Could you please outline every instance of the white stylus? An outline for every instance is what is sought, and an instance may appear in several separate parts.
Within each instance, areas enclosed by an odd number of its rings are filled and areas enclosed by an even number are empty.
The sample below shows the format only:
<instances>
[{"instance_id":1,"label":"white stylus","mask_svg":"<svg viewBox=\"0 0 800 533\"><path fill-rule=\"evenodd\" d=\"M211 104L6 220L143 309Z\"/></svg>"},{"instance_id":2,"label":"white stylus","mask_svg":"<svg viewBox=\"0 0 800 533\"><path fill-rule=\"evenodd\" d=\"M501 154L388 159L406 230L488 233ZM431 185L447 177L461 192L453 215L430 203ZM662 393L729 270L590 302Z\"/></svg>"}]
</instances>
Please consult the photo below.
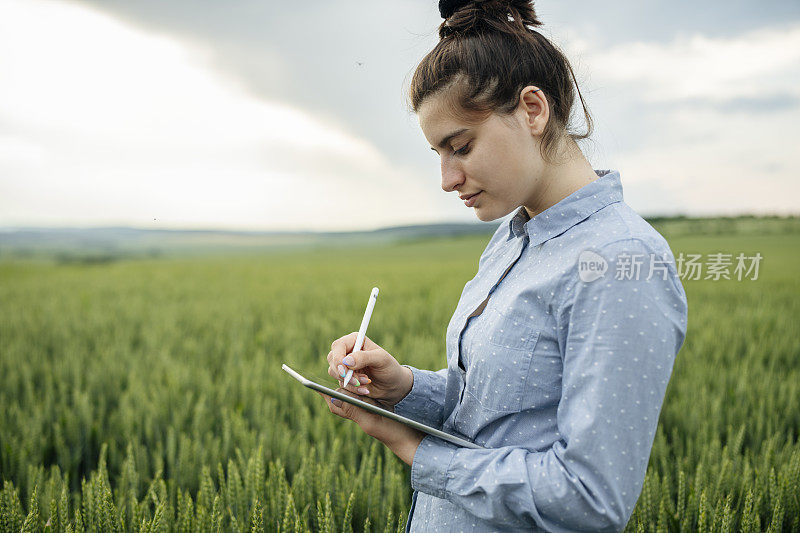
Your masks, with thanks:
<instances>
[{"instance_id":1,"label":"white stylus","mask_svg":"<svg viewBox=\"0 0 800 533\"><path fill-rule=\"evenodd\" d=\"M351 353L353 353L362 349L365 338L368 325L374 308L379 290L377 287L374 287L371 292L365 312L356 340L354 347ZM353 374L353 369L348 369L344 378L343 387L346 387Z\"/></svg>"}]
</instances>

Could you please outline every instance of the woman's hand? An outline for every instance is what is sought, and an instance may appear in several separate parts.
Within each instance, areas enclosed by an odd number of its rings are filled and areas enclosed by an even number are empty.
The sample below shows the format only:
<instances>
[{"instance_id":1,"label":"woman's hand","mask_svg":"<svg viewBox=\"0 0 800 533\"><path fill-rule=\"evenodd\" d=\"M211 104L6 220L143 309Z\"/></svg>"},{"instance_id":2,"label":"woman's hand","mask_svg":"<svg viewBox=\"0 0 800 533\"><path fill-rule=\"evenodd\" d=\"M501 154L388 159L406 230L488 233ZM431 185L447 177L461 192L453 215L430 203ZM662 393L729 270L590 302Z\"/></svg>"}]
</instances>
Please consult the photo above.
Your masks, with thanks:
<instances>
[{"instance_id":1,"label":"woman's hand","mask_svg":"<svg viewBox=\"0 0 800 533\"><path fill-rule=\"evenodd\" d=\"M344 376L348 369L354 369L353 378L357 378L357 385L352 378L345 389L360 396L367 396L377 401L377 405L390 410L409 393L413 384L413 375L410 369L402 366L387 352L367 337L365 337L363 349L352 354L358 332L353 332L334 341L327 357L329 365L328 373L339 380L339 385L343 385Z\"/></svg>"},{"instance_id":2,"label":"woman's hand","mask_svg":"<svg viewBox=\"0 0 800 533\"><path fill-rule=\"evenodd\" d=\"M318 393L325 399L330 411L338 416L352 420L367 434L383 443L405 463L411 466L417 449L426 434L405 425L377 414L371 413L357 406L335 399L331 402L332 398L322 393ZM337 391L347 395L378 406L378 403L368 398L361 397L339 387Z\"/></svg>"}]
</instances>

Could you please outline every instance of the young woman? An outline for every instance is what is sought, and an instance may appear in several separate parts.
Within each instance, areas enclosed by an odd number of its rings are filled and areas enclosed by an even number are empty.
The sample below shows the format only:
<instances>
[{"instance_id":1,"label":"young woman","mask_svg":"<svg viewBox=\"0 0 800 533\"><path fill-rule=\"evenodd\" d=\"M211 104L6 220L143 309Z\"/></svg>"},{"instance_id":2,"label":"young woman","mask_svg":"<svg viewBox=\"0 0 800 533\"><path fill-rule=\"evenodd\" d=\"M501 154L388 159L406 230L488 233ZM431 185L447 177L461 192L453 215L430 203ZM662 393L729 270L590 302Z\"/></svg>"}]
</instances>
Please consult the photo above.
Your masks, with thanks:
<instances>
[{"instance_id":1,"label":"young woman","mask_svg":"<svg viewBox=\"0 0 800 533\"><path fill-rule=\"evenodd\" d=\"M368 434L380 440L411 467L412 505L407 527L409 531L622 531L640 494L664 395L687 326L687 302L667 241L623 201L619 171L593 170L575 142L591 134L591 119L583 106L589 130L583 136L568 131L574 76L565 55L533 28L540 26L530 0L441 2L440 43L419 63L410 86L410 102L428 142L441 158L442 188L459 196L481 221L492 221L513 212L513 217L497 229L480 258L477 275L466 284L446 333L447 367L434 372L402 364L368 338L362 351L352 353L356 332L334 341L328 359L330 374L342 381L346 368L354 368L357 381L342 389L486 447L481 450L462 448L347 404L327 404L333 413L353 420Z\"/></svg>"}]
</instances>

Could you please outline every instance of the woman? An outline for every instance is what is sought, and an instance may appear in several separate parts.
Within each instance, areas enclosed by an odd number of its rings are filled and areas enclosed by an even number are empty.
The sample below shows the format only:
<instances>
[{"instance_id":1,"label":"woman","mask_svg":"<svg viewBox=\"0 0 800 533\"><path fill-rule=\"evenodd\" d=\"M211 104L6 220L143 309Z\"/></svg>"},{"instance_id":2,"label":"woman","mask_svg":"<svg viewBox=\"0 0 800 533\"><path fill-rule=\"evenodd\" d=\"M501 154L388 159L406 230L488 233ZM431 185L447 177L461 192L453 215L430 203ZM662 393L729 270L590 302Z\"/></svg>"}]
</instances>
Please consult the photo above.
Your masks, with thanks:
<instances>
[{"instance_id":1,"label":"woman","mask_svg":"<svg viewBox=\"0 0 800 533\"><path fill-rule=\"evenodd\" d=\"M435 372L401 364L368 338L362 351L354 352L355 332L334 341L328 357L330 374L341 381L347 367L355 370L357 381L342 389L484 446L482 450L462 448L347 404L327 404L333 413L354 420L366 433L383 442L411 468L412 502L407 531L526 531L623 530L640 493L667 384L686 331L687 304L670 249L663 237L624 203L618 171L593 170L574 141L591 134L591 119L583 106L589 130L582 136L567 129L573 98L573 73L565 56L533 27L540 26L530 1L441 2L440 42L420 63L411 81L410 100L426 139L441 158L443 190L457 193L483 222L516 213L497 229L481 256L477 276L466 284L446 333L447 367Z\"/></svg>"}]
</instances>

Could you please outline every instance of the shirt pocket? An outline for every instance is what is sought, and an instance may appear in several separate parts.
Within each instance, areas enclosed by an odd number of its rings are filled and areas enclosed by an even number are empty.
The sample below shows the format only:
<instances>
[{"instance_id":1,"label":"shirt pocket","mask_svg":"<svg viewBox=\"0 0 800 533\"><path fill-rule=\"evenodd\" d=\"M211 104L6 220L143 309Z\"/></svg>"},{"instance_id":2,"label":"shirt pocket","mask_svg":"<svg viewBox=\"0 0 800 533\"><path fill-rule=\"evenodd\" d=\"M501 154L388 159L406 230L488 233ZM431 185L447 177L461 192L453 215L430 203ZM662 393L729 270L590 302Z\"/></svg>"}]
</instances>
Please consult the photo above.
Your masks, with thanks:
<instances>
[{"instance_id":1,"label":"shirt pocket","mask_svg":"<svg viewBox=\"0 0 800 533\"><path fill-rule=\"evenodd\" d=\"M536 327L513 316L502 313L495 310L484 323L484 329L479 333L486 340L476 346L465 375L465 392L484 409L498 413L517 412L522 409L531 363L540 332Z\"/></svg>"}]
</instances>

